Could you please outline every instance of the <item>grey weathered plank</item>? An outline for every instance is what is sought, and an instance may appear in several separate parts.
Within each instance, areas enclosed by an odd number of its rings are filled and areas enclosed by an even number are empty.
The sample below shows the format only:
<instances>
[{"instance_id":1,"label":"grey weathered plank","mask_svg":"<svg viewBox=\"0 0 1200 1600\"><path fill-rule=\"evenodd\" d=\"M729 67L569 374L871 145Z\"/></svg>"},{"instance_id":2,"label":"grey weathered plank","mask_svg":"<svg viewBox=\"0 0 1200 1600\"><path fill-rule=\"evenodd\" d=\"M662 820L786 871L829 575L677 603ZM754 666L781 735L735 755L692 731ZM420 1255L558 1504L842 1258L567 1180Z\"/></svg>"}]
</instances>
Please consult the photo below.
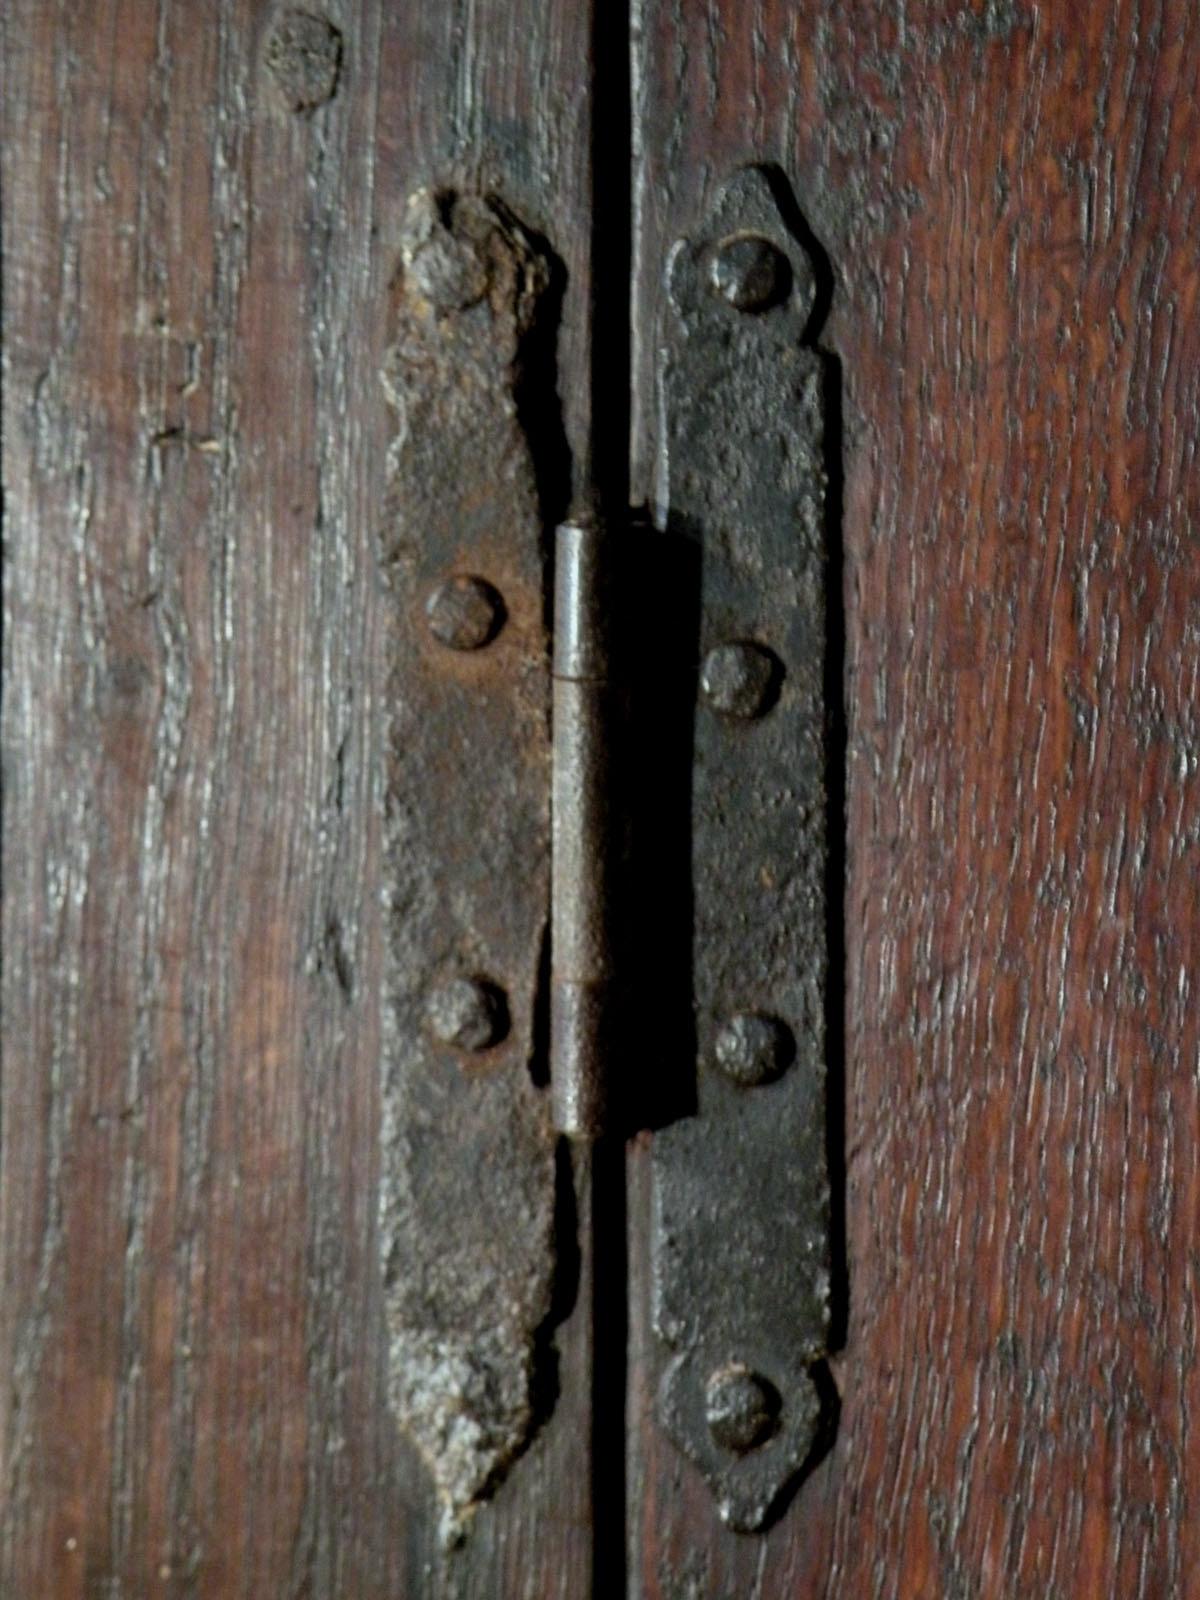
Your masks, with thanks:
<instances>
[{"instance_id":1,"label":"grey weathered plank","mask_svg":"<svg viewBox=\"0 0 1200 1600\"><path fill-rule=\"evenodd\" d=\"M4 19L4 435L5 545L4 1120L0 1148L3 1509L0 1515L0 1593L16 1596L237 1596L584 1595L590 1590L587 1279L560 1335L563 1395L554 1416L457 1557L438 1555L428 1485L386 1411L375 1214L380 955L378 890L383 658L375 552L389 426L377 376L405 197L423 182L495 185L566 261L571 276L559 360L567 433L581 472L587 460L588 122L583 108L590 47L588 8L505 3L419 7L341 0L329 10L343 41L340 80L331 102L297 114L267 67L276 10L251 0L73 5L11 0Z\"/></svg>"}]
</instances>

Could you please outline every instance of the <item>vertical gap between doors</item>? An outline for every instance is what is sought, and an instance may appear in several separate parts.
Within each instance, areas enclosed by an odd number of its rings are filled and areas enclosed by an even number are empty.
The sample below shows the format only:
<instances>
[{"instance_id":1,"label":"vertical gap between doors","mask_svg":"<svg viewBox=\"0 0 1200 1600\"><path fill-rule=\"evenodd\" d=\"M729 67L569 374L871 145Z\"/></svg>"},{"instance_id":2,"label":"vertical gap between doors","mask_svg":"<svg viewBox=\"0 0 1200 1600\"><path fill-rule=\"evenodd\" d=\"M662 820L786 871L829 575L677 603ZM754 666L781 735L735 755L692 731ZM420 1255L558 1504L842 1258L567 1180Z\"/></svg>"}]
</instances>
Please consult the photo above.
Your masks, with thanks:
<instances>
[{"instance_id":1,"label":"vertical gap between doors","mask_svg":"<svg viewBox=\"0 0 1200 1600\"><path fill-rule=\"evenodd\" d=\"M632 250L632 159L631 32L628 0L613 6L594 4L592 13L591 434L591 487L599 513L616 527L628 516L629 500ZM625 1146L620 1126L596 1144L590 1164L591 1204L585 1208L591 1226L592 1426L593 1595L599 1600L626 1595L628 1577L626 1496L628 1313Z\"/></svg>"}]
</instances>

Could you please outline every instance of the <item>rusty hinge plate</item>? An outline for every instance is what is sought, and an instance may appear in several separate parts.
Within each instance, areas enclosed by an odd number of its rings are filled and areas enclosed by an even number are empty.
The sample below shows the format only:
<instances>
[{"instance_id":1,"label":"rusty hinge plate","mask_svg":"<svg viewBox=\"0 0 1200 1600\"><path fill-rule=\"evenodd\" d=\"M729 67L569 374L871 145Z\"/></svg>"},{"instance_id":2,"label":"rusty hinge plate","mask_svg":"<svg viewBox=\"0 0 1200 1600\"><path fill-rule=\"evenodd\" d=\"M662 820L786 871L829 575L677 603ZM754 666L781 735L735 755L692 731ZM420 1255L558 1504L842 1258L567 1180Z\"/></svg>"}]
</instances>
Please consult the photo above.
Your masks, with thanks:
<instances>
[{"instance_id":1,"label":"rusty hinge plate","mask_svg":"<svg viewBox=\"0 0 1200 1600\"><path fill-rule=\"evenodd\" d=\"M538 364L538 330L552 296L551 258L498 202L478 196L420 193L410 202L393 296L391 341L382 378L395 421L380 562L390 598L387 762L385 804L386 962L380 1222L392 1406L428 1464L443 1506L442 1533L452 1539L530 1433L536 1335L549 1314L554 1269L555 1145L544 1086L536 1083L538 987L548 931L550 812L550 701L543 531L533 450L522 421L529 387L554 383Z\"/></svg>"},{"instance_id":2,"label":"rusty hinge plate","mask_svg":"<svg viewBox=\"0 0 1200 1600\"><path fill-rule=\"evenodd\" d=\"M828 821L826 431L828 370L810 340L819 296L815 261L781 215L777 185L760 169L746 169L725 186L699 235L676 245L669 262L670 315L661 369L662 457L656 521L699 546L701 634L692 795L693 977L698 1064L696 1114L665 1128L655 1138L654 1319L670 1355L661 1393L663 1425L707 1479L731 1528L761 1528L810 1454L820 1434L830 1322L830 1207L826 1136L826 1048Z\"/></svg>"},{"instance_id":3,"label":"rusty hinge plate","mask_svg":"<svg viewBox=\"0 0 1200 1600\"><path fill-rule=\"evenodd\" d=\"M392 1406L429 1465L452 1538L529 1438L538 1337L550 1313L554 1270L555 1132L592 1139L612 1120L651 1122L610 1069L626 1057L615 1022L630 993L620 966L639 967L629 902L661 834L686 843L690 786L691 995L670 1054L696 1036L695 1110L655 1136L655 1326L670 1354L661 1400L666 1428L706 1475L731 1527L761 1528L812 1451L821 1427L831 1268L825 1105L828 833L826 363L810 341L818 295L814 258L784 221L770 178L753 168L723 190L701 236L677 246L669 268L672 318L662 366L663 468L657 519L676 539L625 540L620 562L608 532L587 518L559 529L553 675L547 642L548 563L532 418L552 415L554 370L544 325L553 296L553 258L494 198L419 193L407 213L384 383L395 421L381 559L390 599L385 846L387 939L381 1223ZM673 598L699 599L699 660L690 621L672 635L666 674L689 690L653 699L654 749L692 755L690 785L630 782L630 700L651 697L620 638L640 634L619 594L633 547L651 564L678 552Z\"/></svg>"}]
</instances>

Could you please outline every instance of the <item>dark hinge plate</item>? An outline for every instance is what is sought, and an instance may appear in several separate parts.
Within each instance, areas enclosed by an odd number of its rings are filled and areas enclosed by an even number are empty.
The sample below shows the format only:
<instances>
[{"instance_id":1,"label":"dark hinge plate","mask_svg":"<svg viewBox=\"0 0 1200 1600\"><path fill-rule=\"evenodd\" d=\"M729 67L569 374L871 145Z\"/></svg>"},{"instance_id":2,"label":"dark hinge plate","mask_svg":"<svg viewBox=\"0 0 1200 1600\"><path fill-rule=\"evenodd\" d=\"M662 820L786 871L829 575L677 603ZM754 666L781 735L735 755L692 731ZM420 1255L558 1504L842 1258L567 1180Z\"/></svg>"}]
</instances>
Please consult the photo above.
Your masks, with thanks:
<instances>
[{"instance_id":1,"label":"dark hinge plate","mask_svg":"<svg viewBox=\"0 0 1200 1600\"><path fill-rule=\"evenodd\" d=\"M748 168L724 188L699 236L676 245L669 264L670 321L661 370L662 450L659 521L700 547L701 631L692 797L693 975L697 1053L697 1113L660 1131L654 1143L654 1318L657 1332L672 1353L661 1393L667 1431L708 1478L725 1520L735 1529L758 1529L814 1448L823 1414L819 1363L829 1339L831 1266L825 1105L828 887L826 525L826 365L808 338L819 298L815 261L787 224L768 175Z\"/></svg>"},{"instance_id":2,"label":"dark hinge plate","mask_svg":"<svg viewBox=\"0 0 1200 1600\"><path fill-rule=\"evenodd\" d=\"M696 1049L682 1115L655 1135L654 1319L668 1354L661 1409L668 1432L706 1475L732 1528L760 1528L812 1451L821 1427L831 1268L825 1105L828 893L826 362L810 341L818 297L816 257L799 242L768 175L748 168L723 190L700 237L678 244L670 262L671 315L663 357L660 529L621 541L655 567L678 551L676 582L663 593L691 616L673 632L663 675L684 688L651 702L614 623L620 585L608 534L586 519L559 529L553 673L547 643L546 555L530 418L553 409L553 372L543 328L552 260L496 200L420 193L409 207L384 381L395 419L381 562L391 598L386 796L387 958L381 1220L392 1405L428 1463L453 1537L531 1433L534 1357L552 1299L556 1130L578 1139L655 1120L627 1078L654 1075L615 1028L631 952L642 868L656 851L637 839L648 787L676 808L668 830L686 851L690 791L691 1005L684 958L680 1027L663 1058ZM682 785L630 782L629 729L655 723L653 750L682 752Z\"/></svg>"}]
</instances>

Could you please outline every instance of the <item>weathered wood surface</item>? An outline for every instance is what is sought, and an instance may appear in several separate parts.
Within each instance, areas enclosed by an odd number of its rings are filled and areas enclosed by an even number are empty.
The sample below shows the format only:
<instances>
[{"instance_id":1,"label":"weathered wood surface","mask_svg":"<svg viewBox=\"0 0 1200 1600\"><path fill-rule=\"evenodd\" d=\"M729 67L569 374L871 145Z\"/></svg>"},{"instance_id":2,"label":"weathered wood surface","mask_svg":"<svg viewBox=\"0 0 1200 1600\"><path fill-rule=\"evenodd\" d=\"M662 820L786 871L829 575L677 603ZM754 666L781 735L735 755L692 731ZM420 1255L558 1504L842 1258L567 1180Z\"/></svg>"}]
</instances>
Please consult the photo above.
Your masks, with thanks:
<instances>
[{"instance_id":1,"label":"weathered wood surface","mask_svg":"<svg viewBox=\"0 0 1200 1600\"><path fill-rule=\"evenodd\" d=\"M75 5L9 0L4 21L4 1110L0 1168L2 1217L0 1594L15 1600L280 1597L581 1596L590 1588L588 1274L559 1337L562 1397L553 1417L458 1556L439 1558L428 1484L386 1410L375 1214L380 938L378 879L382 653L376 546L389 426L378 376L405 197L423 182L493 184L564 259L571 274L559 358L567 434L583 471L589 398L586 316L589 248L588 7L495 0L446 8L338 0L329 13L341 36L340 78L332 101L298 113L311 73L269 46L278 11L253 0Z\"/></svg>"},{"instance_id":2,"label":"weathered wood surface","mask_svg":"<svg viewBox=\"0 0 1200 1600\"><path fill-rule=\"evenodd\" d=\"M638 7L638 217L636 492L648 493L653 445L652 366L663 251L698 219L715 182L745 160L776 160L786 172L837 277L824 341L843 367L848 842L845 1130L850 1317L837 1373L844 1404L836 1445L764 1544L716 1526L707 1490L656 1428L645 1296L645 1160L636 1158L633 1193L633 1592L653 1600L804 1595L963 1600L1192 1594L1200 1564L1197 1121L1200 795L1196 693L1200 638L1197 190L1200 186L1200 14L1185 0L983 0L679 6L646 0Z\"/></svg>"},{"instance_id":3,"label":"weathered wood surface","mask_svg":"<svg viewBox=\"0 0 1200 1600\"><path fill-rule=\"evenodd\" d=\"M493 181L571 272L559 366L567 432L582 481L588 454L588 23L583 8L498 0L447 8L338 0L343 57L336 97L307 115L289 110L265 64L274 11L249 0L176 6L7 2L4 26L4 1118L0 1135L1 1595L19 1597L585 1596L590 1589L588 1265L564 1327L558 1409L458 1557L439 1560L425 1480L386 1412L374 1222L380 941L376 883L382 617L373 552L388 425L376 377L404 197L426 181ZM1197 1093L1196 944L1198 570L1195 531L1200 22L1185 0L981 0L672 6L638 5L634 494L648 492L660 259L733 165L767 157L785 169L837 276L824 343L842 359L848 739L846 1139L850 1298L837 1443L765 1543L716 1527L707 1491L656 1429L645 1295L645 1159L633 1153L631 1590L656 1600L807 1594L962 1599L1185 1595L1200 1561L1196 1428ZM619 1593L620 1538L610 1521L601 1558Z\"/></svg>"}]
</instances>

